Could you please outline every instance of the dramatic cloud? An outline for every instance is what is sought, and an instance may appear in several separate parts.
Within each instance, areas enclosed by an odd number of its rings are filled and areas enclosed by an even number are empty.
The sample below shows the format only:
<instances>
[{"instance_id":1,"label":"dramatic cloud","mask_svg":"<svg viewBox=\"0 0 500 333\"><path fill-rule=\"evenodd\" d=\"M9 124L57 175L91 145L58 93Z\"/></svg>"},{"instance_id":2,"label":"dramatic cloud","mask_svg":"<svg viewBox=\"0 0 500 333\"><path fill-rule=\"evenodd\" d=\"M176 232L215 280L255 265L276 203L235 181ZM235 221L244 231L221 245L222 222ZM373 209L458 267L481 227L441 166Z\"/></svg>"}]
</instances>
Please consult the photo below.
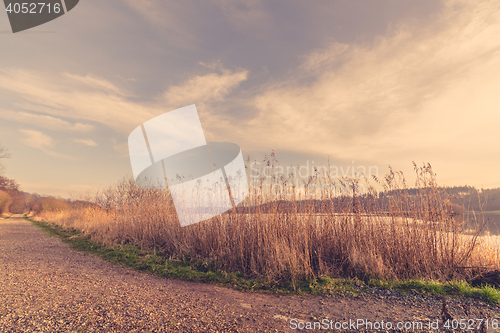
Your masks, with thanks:
<instances>
[{"instance_id":1,"label":"dramatic cloud","mask_svg":"<svg viewBox=\"0 0 500 333\"><path fill-rule=\"evenodd\" d=\"M361 44L346 45L334 43L328 48L311 52L287 80L269 83L262 93L255 97L253 103L260 113L246 125L244 134L252 137L254 145L261 149L265 147L323 154L331 154L346 159L363 157L372 159L393 156L409 150L417 151L427 149L430 157L435 156L443 148L439 141L451 133L435 131L446 129L457 137L459 132L485 118L498 122L498 99L483 89L498 84L500 41L497 37L500 33L500 3L496 1L473 2L463 1L447 1L442 13L424 26L418 21L399 25L369 45ZM481 108L470 109L473 105L481 105Z\"/></svg>"},{"instance_id":2,"label":"dramatic cloud","mask_svg":"<svg viewBox=\"0 0 500 333\"><path fill-rule=\"evenodd\" d=\"M129 101L120 90L109 82L66 74L60 75L50 75L46 73L30 71L19 69L11 69L9 70L0 70L0 87L17 95L21 101L15 104L20 108L57 117L64 117L76 119L80 121L94 121L118 130L127 130L140 119L149 119L155 112L152 108Z\"/></svg>"},{"instance_id":3,"label":"dramatic cloud","mask_svg":"<svg viewBox=\"0 0 500 333\"><path fill-rule=\"evenodd\" d=\"M275 149L279 159L302 163L306 160L326 161L328 154L334 163L378 165L382 173L387 164L411 174L411 161L430 162L438 173L441 184L500 186L497 175L500 158L500 148L498 144L500 64L500 2L496 0L425 0L335 1L311 2L299 0L280 1L244 0L175 1L171 0L89 0L69 20L56 20L51 24L55 34L28 33L5 38L0 71L0 138L13 154L8 163L9 176L29 183L59 181L64 174L70 184L76 167L89 183L115 181L130 170L127 145L128 134L145 121L179 107L196 104L207 140L235 142L255 158ZM35 155L44 180L27 176ZM37 155L35 148L46 153ZM100 173L94 172L99 163Z\"/></svg>"},{"instance_id":4,"label":"dramatic cloud","mask_svg":"<svg viewBox=\"0 0 500 333\"><path fill-rule=\"evenodd\" d=\"M16 114L11 111L3 113L1 117L26 123L33 123L39 121L38 126L50 127L54 129L63 127L68 123L55 117L63 117L75 119L79 121L91 121L100 123L119 132L128 133L139 124L169 110L195 103L208 103L221 100L227 96L231 90L247 78L247 70L242 70L234 72L222 68L222 73L209 73L192 77L179 85L170 87L166 92L163 99L149 103L139 103L131 100L128 94L108 81L92 76L79 76L66 73L61 75L44 75L44 73L15 69L0 70L0 87L18 96L17 107L42 114L38 115L24 112ZM93 127L78 123L65 128L78 131L89 130Z\"/></svg>"}]
</instances>

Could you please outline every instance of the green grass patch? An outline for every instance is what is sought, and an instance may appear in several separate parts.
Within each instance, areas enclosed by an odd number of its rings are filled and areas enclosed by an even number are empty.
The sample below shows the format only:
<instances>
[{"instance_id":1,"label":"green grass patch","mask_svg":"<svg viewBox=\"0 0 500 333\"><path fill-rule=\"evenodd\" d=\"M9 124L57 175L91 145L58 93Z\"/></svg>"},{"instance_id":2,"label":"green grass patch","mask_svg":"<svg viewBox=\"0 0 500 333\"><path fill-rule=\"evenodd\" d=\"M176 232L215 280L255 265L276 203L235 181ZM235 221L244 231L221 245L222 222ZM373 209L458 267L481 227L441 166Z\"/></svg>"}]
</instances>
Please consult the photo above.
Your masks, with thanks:
<instances>
[{"instance_id":1,"label":"green grass patch","mask_svg":"<svg viewBox=\"0 0 500 333\"><path fill-rule=\"evenodd\" d=\"M496 288L486 285L479 287L474 287L470 285L465 281L458 281L454 280L443 283L438 281L428 280L389 281L371 279L367 285L381 289L394 290L404 293L419 293L426 296L440 296L444 295L449 296L458 296L480 298L489 303L500 304L500 290Z\"/></svg>"},{"instance_id":2,"label":"green grass patch","mask_svg":"<svg viewBox=\"0 0 500 333\"><path fill-rule=\"evenodd\" d=\"M436 281L419 280L399 281L372 279L366 283L357 279L341 279L325 276L292 282L291 280L270 282L262 278L249 278L238 272L228 272L222 269L216 264L208 262L197 262L189 258L182 260L174 260L166 258L156 251L143 249L135 245L124 245L106 246L93 241L90 236L86 235L75 229L65 229L53 223L37 222L25 217L24 218L46 231L49 235L56 236L77 250L88 252L101 257L115 264L151 273L157 276L197 282L212 283L235 288L244 291L258 291L282 294L343 295L357 296L366 292L369 288L374 287L379 289L392 290L407 294L412 293L419 293L426 296L460 296L480 298L491 303L500 304L500 290L489 286L483 286L479 288L470 286L466 281L451 281L444 283Z\"/></svg>"},{"instance_id":3,"label":"green grass patch","mask_svg":"<svg viewBox=\"0 0 500 333\"><path fill-rule=\"evenodd\" d=\"M24 216L24 218L39 227L52 236L56 236L76 250L84 251L101 257L106 260L119 265L132 268L141 271L146 271L160 277L172 278L189 281L212 283L233 287L240 290L253 291L259 290L264 291L287 293L300 292L295 290L286 283L282 285L267 282L265 279L251 279L243 277L242 273L234 272L227 272L221 269L216 264L205 262L196 262L190 259L182 260L172 260L164 257L156 251L143 249L135 245L124 245L106 246L93 241L90 236L82 234L80 231L73 229L65 229L52 223L34 221ZM304 289L307 290L307 283L304 282Z\"/></svg>"}]
</instances>

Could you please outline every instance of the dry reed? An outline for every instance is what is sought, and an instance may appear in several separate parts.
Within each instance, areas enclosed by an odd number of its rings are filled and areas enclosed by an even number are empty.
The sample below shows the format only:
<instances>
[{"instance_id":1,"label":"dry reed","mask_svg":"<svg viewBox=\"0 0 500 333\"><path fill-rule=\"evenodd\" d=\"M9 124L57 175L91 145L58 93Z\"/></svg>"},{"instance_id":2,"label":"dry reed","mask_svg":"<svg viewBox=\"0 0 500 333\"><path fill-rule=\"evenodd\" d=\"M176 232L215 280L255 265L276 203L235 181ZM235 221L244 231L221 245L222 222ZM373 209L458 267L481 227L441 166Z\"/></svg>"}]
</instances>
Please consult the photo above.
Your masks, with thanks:
<instances>
[{"instance_id":1,"label":"dry reed","mask_svg":"<svg viewBox=\"0 0 500 333\"><path fill-rule=\"evenodd\" d=\"M227 271L239 271L247 276L266 277L269 281L278 282L319 276L398 279L424 278L444 280L467 277L471 267L489 267L498 263L498 255L494 253L486 256L479 243L480 223L470 232L470 227L453 214L445 194L437 185L430 165L419 167L415 166L418 191L409 192L402 174L392 170L382 179L369 180L365 178L353 179L333 179L327 174L316 172L306 179L301 179L300 185L320 184L322 190L311 195L308 191L312 186L297 187L297 175L256 175L247 170L252 181L251 193L239 208L203 222L181 228L168 191L148 190L138 188L132 179L127 179L98 194L92 205L56 212L42 212L41 216L65 227L79 229L97 241L106 244L134 244L156 250L170 258L214 263ZM276 182L288 189L277 194L265 192L266 182ZM352 191L339 194L325 188L333 188L350 187ZM265 165L273 171L276 165L274 157ZM362 183L366 190L363 194L354 189ZM470 235L461 237L467 226Z\"/></svg>"}]
</instances>

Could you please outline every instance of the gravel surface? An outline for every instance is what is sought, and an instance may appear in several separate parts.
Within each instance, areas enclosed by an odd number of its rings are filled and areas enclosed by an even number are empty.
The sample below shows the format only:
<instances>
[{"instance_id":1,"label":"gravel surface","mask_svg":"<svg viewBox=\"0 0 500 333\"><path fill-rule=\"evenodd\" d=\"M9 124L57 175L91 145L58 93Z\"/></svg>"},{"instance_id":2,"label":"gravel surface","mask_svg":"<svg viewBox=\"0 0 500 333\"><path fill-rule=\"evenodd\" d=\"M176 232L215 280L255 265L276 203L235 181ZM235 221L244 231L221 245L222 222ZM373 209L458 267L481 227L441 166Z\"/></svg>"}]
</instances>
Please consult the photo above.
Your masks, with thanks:
<instances>
[{"instance_id":1,"label":"gravel surface","mask_svg":"<svg viewBox=\"0 0 500 333\"><path fill-rule=\"evenodd\" d=\"M57 238L48 236L41 230L18 216L14 216L9 219L0 220L0 332L291 332L291 326L327 319L336 322L360 319L367 319L373 322L390 321L395 325L399 321L422 321L426 329L429 320L441 319L442 301L438 298L415 295L406 296L396 292L373 289L368 290L366 295L355 297L331 296L280 296L256 293L245 293L212 285L163 279L116 266L92 255L73 250ZM466 302L456 299L448 299L448 311L453 318L475 318L500 319L500 307L472 300ZM334 331L325 329L320 332Z\"/></svg>"}]
</instances>

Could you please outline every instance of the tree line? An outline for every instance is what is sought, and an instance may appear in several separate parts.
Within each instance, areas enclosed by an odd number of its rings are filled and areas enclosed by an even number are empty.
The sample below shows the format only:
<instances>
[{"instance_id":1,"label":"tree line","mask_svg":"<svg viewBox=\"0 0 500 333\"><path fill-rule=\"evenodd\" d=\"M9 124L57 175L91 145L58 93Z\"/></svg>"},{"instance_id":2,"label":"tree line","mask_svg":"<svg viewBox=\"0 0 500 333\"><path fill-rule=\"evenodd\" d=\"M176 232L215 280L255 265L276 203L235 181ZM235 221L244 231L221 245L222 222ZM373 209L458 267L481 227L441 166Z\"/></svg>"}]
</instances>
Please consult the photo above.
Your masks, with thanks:
<instances>
[{"instance_id":1,"label":"tree line","mask_svg":"<svg viewBox=\"0 0 500 333\"><path fill-rule=\"evenodd\" d=\"M12 214L20 214L30 212L40 213L42 210L53 211L66 209L70 209L72 206L71 202L68 200L57 198L50 196L44 196L21 191L20 186L16 181L5 176L5 167L2 162L3 159L6 159L11 157L7 149L0 144L0 215Z\"/></svg>"}]
</instances>

